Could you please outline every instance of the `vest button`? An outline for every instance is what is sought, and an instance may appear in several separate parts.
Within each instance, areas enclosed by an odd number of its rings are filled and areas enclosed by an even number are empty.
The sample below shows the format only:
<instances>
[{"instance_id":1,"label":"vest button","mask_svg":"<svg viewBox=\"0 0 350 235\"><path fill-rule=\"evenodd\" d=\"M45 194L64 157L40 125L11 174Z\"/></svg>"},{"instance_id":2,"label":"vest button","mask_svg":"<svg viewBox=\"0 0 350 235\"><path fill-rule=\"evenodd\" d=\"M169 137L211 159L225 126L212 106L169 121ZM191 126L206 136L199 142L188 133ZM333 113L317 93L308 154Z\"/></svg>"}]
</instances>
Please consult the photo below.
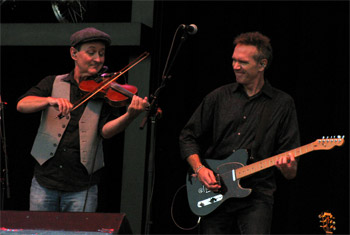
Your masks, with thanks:
<instances>
[{"instance_id":1,"label":"vest button","mask_svg":"<svg viewBox=\"0 0 350 235\"><path fill-rule=\"evenodd\" d=\"M51 151L50 155L52 156L53 154Z\"/></svg>"},{"instance_id":2,"label":"vest button","mask_svg":"<svg viewBox=\"0 0 350 235\"><path fill-rule=\"evenodd\" d=\"M55 144L53 144L54 147L58 147L57 146L56 142Z\"/></svg>"}]
</instances>

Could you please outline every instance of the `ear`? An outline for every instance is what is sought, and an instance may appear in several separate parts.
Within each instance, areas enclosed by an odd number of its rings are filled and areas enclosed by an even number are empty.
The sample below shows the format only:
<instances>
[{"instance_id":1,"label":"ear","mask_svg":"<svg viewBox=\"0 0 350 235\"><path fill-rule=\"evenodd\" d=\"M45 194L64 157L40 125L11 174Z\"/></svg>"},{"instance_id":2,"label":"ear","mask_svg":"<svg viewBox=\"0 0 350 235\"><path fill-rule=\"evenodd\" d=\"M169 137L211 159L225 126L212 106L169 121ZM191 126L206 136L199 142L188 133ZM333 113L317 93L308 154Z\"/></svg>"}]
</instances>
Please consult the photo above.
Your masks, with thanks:
<instances>
[{"instance_id":1,"label":"ear","mask_svg":"<svg viewBox=\"0 0 350 235\"><path fill-rule=\"evenodd\" d=\"M76 49L73 47L71 47L70 50L70 54L72 59L74 60L78 59L76 57L77 51L78 53L77 49Z\"/></svg>"},{"instance_id":2,"label":"ear","mask_svg":"<svg viewBox=\"0 0 350 235\"><path fill-rule=\"evenodd\" d=\"M262 59L259 64L259 67L260 71L264 71L266 67L268 62L267 59Z\"/></svg>"}]
</instances>

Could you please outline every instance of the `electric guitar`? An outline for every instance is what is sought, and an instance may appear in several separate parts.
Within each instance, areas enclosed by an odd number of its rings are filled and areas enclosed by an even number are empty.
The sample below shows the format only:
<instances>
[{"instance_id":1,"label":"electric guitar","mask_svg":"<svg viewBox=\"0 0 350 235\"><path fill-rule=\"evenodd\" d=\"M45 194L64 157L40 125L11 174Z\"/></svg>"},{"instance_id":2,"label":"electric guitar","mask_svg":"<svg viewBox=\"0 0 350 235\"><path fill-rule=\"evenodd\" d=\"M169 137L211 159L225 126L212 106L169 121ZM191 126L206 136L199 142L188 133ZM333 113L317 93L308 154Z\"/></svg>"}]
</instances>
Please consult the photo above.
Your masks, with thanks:
<instances>
[{"instance_id":1,"label":"electric guitar","mask_svg":"<svg viewBox=\"0 0 350 235\"><path fill-rule=\"evenodd\" d=\"M327 233L325 234L333 234L333 230L334 231L336 230L335 223L335 217L329 212L323 212L318 216L322 225L319 226Z\"/></svg>"},{"instance_id":2,"label":"electric guitar","mask_svg":"<svg viewBox=\"0 0 350 235\"><path fill-rule=\"evenodd\" d=\"M268 168L274 166L277 159L283 156L287 156L289 152L293 152L295 157L317 150L329 150L336 146L340 146L344 144L344 137L339 136L336 138L328 138L319 139L311 143L283 153L279 154L257 162L247 165L248 154L247 150L243 149L238 150L232 154L227 158L223 160L218 160L208 159L204 160L206 166L213 170L217 177L218 181L221 185L221 188L219 192L213 192L209 190L199 181L195 175L191 174L187 174L186 181L188 201L192 212L200 217L208 214L215 210L220 204L229 198L242 198L247 196L251 193L252 189L246 188L242 188L239 183L240 179L248 176Z\"/></svg>"}]
</instances>

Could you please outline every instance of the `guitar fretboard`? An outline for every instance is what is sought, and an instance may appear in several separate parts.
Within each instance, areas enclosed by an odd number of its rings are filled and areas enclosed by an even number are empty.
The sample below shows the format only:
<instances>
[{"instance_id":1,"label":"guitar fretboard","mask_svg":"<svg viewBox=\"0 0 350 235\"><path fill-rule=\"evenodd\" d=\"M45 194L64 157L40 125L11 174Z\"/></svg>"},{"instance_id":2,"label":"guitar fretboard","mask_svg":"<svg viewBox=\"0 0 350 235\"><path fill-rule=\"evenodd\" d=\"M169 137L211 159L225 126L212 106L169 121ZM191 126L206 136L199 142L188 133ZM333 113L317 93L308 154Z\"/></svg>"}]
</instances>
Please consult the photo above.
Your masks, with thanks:
<instances>
[{"instance_id":1,"label":"guitar fretboard","mask_svg":"<svg viewBox=\"0 0 350 235\"><path fill-rule=\"evenodd\" d=\"M274 166L277 159L284 156L287 156L290 152L294 154L295 157L298 157L302 155L310 152L314 150L314 145L313 147L314 142L309 144L305 145L289 151L271 157L252 164L236 169L236 179L240 179L268 168Z\"/></svg>"}]
</instances>

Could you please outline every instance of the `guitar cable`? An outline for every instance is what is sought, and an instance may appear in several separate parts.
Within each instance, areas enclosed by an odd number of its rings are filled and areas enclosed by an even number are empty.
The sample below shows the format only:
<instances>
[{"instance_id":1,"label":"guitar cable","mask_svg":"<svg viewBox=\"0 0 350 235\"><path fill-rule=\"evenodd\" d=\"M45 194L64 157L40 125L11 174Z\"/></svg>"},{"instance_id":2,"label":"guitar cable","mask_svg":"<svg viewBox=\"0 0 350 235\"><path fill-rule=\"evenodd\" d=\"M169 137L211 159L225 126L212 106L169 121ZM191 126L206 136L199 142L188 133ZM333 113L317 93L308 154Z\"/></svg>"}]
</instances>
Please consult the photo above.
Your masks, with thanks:
<instances>
[{"instance_id":1,"label":"guitar cable","mask_svg":"<svg viewBox=\"0 0 350 235\"><path fill-rule=\"evenodd\" d=\"M180 191L182 189L186 187L186 184L183 185L179 187L179 188L174 195L173 200L172 198L171 211L171 217L175 225L179 228L183 230L192 230L196 228L200 223L201 217L198 217L198 219L196 225L193 226L188 228L185 228L179 225L176 221L173 214L173 211L175 199L177 195Z\"/></svg>"}]
</instances>

